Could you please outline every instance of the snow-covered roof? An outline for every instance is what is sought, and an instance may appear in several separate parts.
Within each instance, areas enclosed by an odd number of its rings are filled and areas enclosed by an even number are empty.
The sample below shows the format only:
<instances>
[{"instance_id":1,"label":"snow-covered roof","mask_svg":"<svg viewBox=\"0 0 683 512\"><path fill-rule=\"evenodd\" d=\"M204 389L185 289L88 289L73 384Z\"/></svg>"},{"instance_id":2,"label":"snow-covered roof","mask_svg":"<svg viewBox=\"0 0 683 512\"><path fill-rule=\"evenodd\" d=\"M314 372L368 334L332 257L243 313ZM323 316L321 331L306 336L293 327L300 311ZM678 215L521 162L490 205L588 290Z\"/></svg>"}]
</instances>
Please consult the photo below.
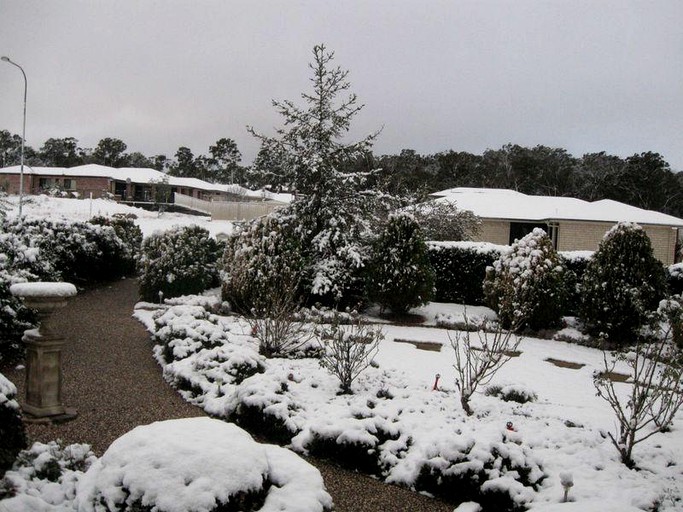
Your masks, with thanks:
<instances>
[{"instance_id":1,"label":"snow-covered roof","mask_svg":"<svg viewBox=\"0 0 683 512\"><path fill-rule=\"evenodd\" d=\"M72 177L95 177L108 178L119 181L128 181L139 184L148 184L152 181L160 181L167 178L170 186L192 188L212 192L225 192L252 198L262 198L284 202L291 202L291 194L277 194L266 191L248 189L236 184L235 185L215 184L197 178L175 177L151 168L134 168L130 167L116 168L95 164L87 164L74 167L50 167L24 166L24 174L47 176ZM20 165L0 168L0 174L18 174L20 170Z\"/></svg>"},{"instance_id":2,"label":"snow-covered roof","mask_svg":"<svg viewBox=\"0 0 683 512\"><path fill-rule=\"evenodd\" d=\"M683 227L683 219L651 210L646 210L608 199L591 202L571 197L535 196L507 189L467 188L450 188L430 195L438 202L454 202L458 208L471 211L480 218L513 220L525 222L540 222L570 220L604 222L616 222L625 221L643 224Z\"/></svg>"}]
</instances>

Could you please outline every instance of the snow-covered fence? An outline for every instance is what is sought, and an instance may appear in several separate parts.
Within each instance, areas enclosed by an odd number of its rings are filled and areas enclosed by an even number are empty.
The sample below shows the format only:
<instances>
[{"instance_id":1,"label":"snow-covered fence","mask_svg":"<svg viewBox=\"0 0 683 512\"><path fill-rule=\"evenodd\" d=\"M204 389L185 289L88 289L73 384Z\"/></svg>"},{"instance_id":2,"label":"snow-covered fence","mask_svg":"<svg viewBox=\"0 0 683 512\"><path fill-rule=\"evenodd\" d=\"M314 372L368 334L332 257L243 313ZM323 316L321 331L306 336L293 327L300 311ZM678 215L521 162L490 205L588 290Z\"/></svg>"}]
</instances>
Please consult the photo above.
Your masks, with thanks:
<instances>
[{"instance_id":1,"label":"snow-covered fence","mask_svg":"<svg viewBox=\"0 0 683 512\"><path fill-rule=\"evenodd\" d=\"M285 203L274 201L260 201L256 202L244 201L209 201L196 198L182 194L174 193L174 204L185 207L211 215L213 220L249 220L267 215L276 209L285 205Z\"/></svg>"}]
</instances>

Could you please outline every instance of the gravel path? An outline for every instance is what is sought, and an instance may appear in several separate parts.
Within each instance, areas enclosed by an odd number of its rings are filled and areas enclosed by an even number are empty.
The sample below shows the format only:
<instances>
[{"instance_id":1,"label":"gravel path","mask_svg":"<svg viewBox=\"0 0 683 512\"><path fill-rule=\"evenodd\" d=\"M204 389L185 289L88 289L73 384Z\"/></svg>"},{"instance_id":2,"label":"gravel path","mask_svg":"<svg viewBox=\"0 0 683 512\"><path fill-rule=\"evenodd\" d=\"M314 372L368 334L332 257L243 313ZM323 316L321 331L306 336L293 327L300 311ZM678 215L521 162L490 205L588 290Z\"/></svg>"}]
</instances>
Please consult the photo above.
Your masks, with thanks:
<instances>
[{"instance_id":1,"label":"gravel path","mask_svg":"<svg viewBox=\"0 0 683 512\"><path fill-rule=\"evenodd\" d=\"M202 410L185 402L162 378L160 368L152 356L151 344L147 331L131 315L138 296L137 280L128 279L97 288L82 291L62 310L55 314L54 325L67 339L62 364L64 372L63 395L65 406L77 408L79 417L72 421L55 425L27 424L30 441L47 441L60 439L67 443L89 443L98 455L102 454L112 441L137 426L161 420L204 415ZM451 512L453 507L436 500L393 486L384 484L367 476L343 470L327 462L314 459L306 459L320 469L338 512L383 512L388 511ZM24 372L3 367L2 373L17 385L20 397L24 396L23 386Z\"/></svg>"}]
</instances>

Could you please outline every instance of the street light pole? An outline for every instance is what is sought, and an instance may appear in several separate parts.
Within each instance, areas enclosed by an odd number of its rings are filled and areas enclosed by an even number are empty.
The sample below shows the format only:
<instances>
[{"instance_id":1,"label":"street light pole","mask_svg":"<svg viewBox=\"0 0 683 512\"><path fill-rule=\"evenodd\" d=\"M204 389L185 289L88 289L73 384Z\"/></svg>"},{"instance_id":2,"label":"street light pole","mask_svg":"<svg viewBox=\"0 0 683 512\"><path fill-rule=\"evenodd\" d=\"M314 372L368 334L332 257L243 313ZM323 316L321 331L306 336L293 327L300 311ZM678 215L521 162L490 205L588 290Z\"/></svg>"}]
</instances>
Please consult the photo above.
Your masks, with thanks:
<instances>
[{"instance_id":1,"label":"street light pole","mask_svg":"<svg viewBox=\"0 0 683 512\"><path fill-rule=\"evenodd\" d=\"M21 154L20 175L19 194L19 217L21 220L22 214L23 195L24 181L24 157L26 118L27 88L27 77L22 67L18 64L14 62L7 56L2 56L0 60L7 62L17 67L22 73L24 80L23 118L23 128L22 133Z\"/></svg>"}]
</instances>

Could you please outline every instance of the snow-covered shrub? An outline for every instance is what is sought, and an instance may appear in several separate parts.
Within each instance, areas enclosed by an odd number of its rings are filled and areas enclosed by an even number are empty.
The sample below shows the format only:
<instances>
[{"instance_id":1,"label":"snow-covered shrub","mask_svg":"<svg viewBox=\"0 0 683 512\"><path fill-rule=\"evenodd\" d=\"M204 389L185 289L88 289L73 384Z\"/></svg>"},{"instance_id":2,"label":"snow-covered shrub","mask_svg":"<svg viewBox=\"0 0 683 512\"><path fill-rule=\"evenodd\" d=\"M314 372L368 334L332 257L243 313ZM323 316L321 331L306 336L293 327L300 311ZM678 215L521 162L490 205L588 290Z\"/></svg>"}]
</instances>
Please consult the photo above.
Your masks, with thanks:
<instances>
[{"instance_id":1,"label":"snow-covered shrub","mask_svg":"<svg viewBox=\"0 0 683 512\"><path fill-rule=\"evenodd\" d=\"M646 323L649 313L656 309L666 292L665 274L663 266L654 256L650 239L641 227L632 223L619 223L607 232L587 268L582 281L582 302L580 306L580 316L592 335L607 336L612 343L623 344L632 342L640 327Z\"/></svg>"},{"instance_id":2,"label":"snow-covered shrub","mask_svg":"<svg viewBox=\"0 0 683 512\"><path fill-rule=\"evenodd\" d=\"M143 237L141 230L135 223L132 218L125 216L116 216L110 217L97 216L93 218L88 222L97 225L109 226L113 228L117 236L122 242L120 253L115 254L114 262L120 266L119 272L123 275L131 275L135 272L136 262L140 252Z\"/></svg>"},{"instance_id":3,"label":"snow-covered shrub","mask_svg":"<svg viewBox=\"0 0 683 512\"><path fill-rule=\"evenodd\" d=\"M312 427L305 448L311 455L331 460L347 469L381 477L386 475L388 469L382 457L381 448L385 443L398 440L401 436L400 430L392 423L379 416L364 418L349 418L344 421Z\"/></svg>"},{"instance_id":4,"label":"snow-covered shrub","mask_svg":"<svg viewBox=\"0 0 683 512\"><path fill-rule=\"evenodd\" d=\"M76 489L80 478L96 459L88 444L76 444L63 447L60 442L52 441L46 444L37 442L27 449L20 452L12 469L8 471L0 482L0 500L4 497L15 496L12 500L7 501L8 510L34 510L39 502L46 510L48 505L60 506L69 511L76 495Z\"/></svg>"},{"instance_id":5,"label":"snow-covered shrub","mask_svg":"<svg viewBox=\"0 0 683 512\"><path fill-rule=\"evenodd\" d=\"M504 401L513 401L522 404L537 401L537 394L525 386L519 385L508 385L504 386L496 385L492 385L486 388L485 393L488 396L494 396L499 398Z\"/></svg>"},{"instance_id":6,"label":"snow-covered shrub","mask_svg":"<svg viewBox=\"0 0 683 512\"><path fill-rule=\"evenodd\" d=\"M504 327L512 327L516 329L528 327L534 330L559 326L565 298L564 269L550 239L542 229L538 228L516 242L488 269L484 285L484 291L488 305L497 312Z\"/></svg>"},{"instance_id":7,"label":"snow-covered shrub","mask_svg":"<svg viewBox=\"0 0 683 512\"><path fill-rule=\"evenodd\" d=\"M158 422L136 428L114 441L102 457L93 464L79 482L76 503L80 512L102 512L151 510L162 512L199 510L209 512L227 511L260 512L323 512L333 509L332 499L326 491L319 471L290 451L277 446L260 444L254 441L249 434L235 425L208 418L189 418Z\"/></svg>"},{"instance_id":8,"label":"snow-covered shrub","mask_svg":"<svg viewBox=\"0 0 683 512\"><path fill-rule=\"evenodd\" d=\"M465 442L455 442L438 450L427 458L421 468L415 484L415 490L424 491L453 503L476 502L482 506L483 510L501 512L520 512L527 509L527 504L532 501L534 493L540 486L545 476L541 467L526 449L512 442L495 442L488 446L479 445L473 438Z\"/></svg>"},{"instance_id":9,"label":"snow-covered shrub","mask_svg":"<svg viewBox=\"0 0 683 512\"><path fill-rule=\"evenodd\" d=\"M412 215L405 213L391 214L385 227L373 246L371 259L368 266L367 281L369 299L376 302L383 308L387 308L397 314L404 314L411 308L426 304L432 297L434 277L427 254L427 249L419 226Z\"/></svg>"},{"instance_id":10,"label":"snow-covered shrub","mask_svg":"<svg viewBox=\"0 0 683 512\"><path fill-rule=\"evenodd\" d=\"M25 448L27 444L27 440L25 431L18 402L16 400L16 387L0 373L0 477L11 467L20 451Z\"/></svg>"},{"instance_id":11,"label":"snow-covered shrub","mask_svg":"<svg viewBox=\"0 0 683 512\"><path fill-rule=\"evenodd\" d=\"M298 291L303 261L298 237L294 231L294 222L292 216L278 212L255 220L228 240L223 257L223 274L222 296L238 311L246 315L267 316L269 310L273 307L271 297L281 291L283 280L289 292L296 292L291 304L294 309L300 301Z\"/></svg>"},{"instance_id":12,"label":"snow-covered shrub","mask_svg":"<svg viewBox=\"0 0 683 512\"><path fill-rule=\"evenodd\" d=\"M263 360L257 353L255 347L231 332L229 327L222 324L219 317L210 313L202 306L176 305L154 314L155 331L152 338L156 345L157 355L165 366L164 376L180 390L199 396L209 392L221 393L221 389L213 389L224 385L237 385L247 378L264 370Z\"/></svg>"},{"instance_id":13,"label":"snow-covered shrub","mask_svg":"<svg viewBox=\"0 0 683 512\"><path fill-rule=\"evenodd\" d=\"M428 254L435 278L435 287L434 300L438 302L444 302L474 305L483 305L485 301L483 290L483 284L486 273L486 268L492 265L499 258L504 247L488 243L464 242L428 242Z\"/></svg>"},{"instance_id":14,"label":"snow-covered shrub","mask_svg":"<svg viewBox=\"0 0 683 512\"><path fill-rule=\"evenodd\" d=\"M658 315L664 322L668 323L669 335L674 344L681 350L683 350L683 297L680 295L672 295L669 299L665 299L660 302L657 312Z\"/></svg>"},{"instance_id":15,"label":"snow-covered shrub","mask_svg":"<svg viewBox=\"0 0 683 512\"><path fill-rule=\"evenodd\" d=\"M373 359L379 348L379 343L383 337L382 329L372 329L365 324L359 315L354 323L347 325L343 325L335 320L328 326L320 326L318 333L323 350L320 359L320 365L334 375L340 380L340 390L343 395L352 393L351 386L354 380L373 363Z\"/></svg>"},{"instance_id":16,"label":"snow-covered shrub","mask_svg":"<svg viewBox=\"0 0 683 512\"><path fill-rule=\"evenodd\" d=\"M679 295L683 294L683 263L677 263L667 267L666 277L668 288L669 293L673 295Z\"/></svg>"},{"instance_id":17,"label":"snow-covered shrub","mask_svg":"<svg viewBox=\"0 0 683 512\"><path fill-rule=\"evenodd\" d=\"M434 201L420 203L405 210L413 214L424 234L426 239L436 241L463 241L470 240L480 233L481 219L471 211L458 209L456 203Z\"/></svg>"},{"instance_id":18,"label":"snow-covered shrub","mask_svg":"<svg viewBox=\"0 0 683 512\"><path fill-rule=\"evenodd\" d=\"M588 264L593 255L593 251L565 251L558 253L561 263L565 270L563 278L566 296L564 301L563 316L576 316L581 302L581 283Z\"/></svg>"},{"instance_id":19,"label":"snow-covered shrub","mask_svg":"<svg viewBox=\"0 0 683 512\"><path fill-rule=\"evenodd\" d=\"M143 241L140 260L140 295L143 300L151 302L159 301L160 297L168 298L200 292L218 284L218 272L217 263L223 247L215 240L210 237L207 230L197 225L187 227L179 227L163 233L154 233Z\"/></svg>"}]
</instances>

